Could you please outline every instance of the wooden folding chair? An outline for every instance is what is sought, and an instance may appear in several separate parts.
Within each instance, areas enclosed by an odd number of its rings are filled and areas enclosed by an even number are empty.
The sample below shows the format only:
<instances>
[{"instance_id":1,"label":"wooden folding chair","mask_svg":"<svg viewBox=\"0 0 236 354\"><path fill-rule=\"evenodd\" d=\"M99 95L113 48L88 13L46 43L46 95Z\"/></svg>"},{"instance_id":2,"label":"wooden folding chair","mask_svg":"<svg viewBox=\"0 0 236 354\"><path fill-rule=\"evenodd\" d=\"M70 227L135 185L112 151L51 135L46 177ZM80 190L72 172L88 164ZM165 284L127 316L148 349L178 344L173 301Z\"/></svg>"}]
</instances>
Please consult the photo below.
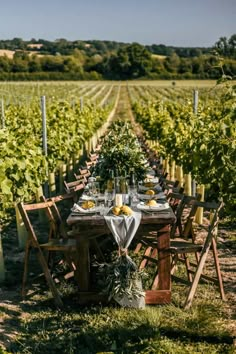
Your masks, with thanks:
<instances>
[{"instance_id":1,"label":"wooden folding chair","mask_svg":"<svg viewBox=\"0 0 236 354\"><path fill-rule=\"evenodd\" d=\"M83 181L86 185L87 181L87 177L86 176L82 174L78 174L74 173L74 176L76 180L78 180Z\"/></svg>"},{"instance_id":2,"label":"wooden folding chair","mask_svg":"<svg viewBox=\"0 0 236 354\"><path fill-rule=\"evenodd\" d=\"M174 207L174 212L176 216L176 222L172 226L170 232L170 238L176 237L176 232L178 229L178 237L182 237L185 239L192 235L193 225L193 221L197 210L197 206L195 206L195 201L201 197L200 195L196 196L197 197L183 195L178 193L172 193L171 198L170 205ZM147 235L143 235L135 251L137 254L141 249L141 247L145 246L139 268L141 270L147 266L151 264L157 265L158 260L157 243L156 235L151 233ZM159 277L158 276L158 269L156 269L153 275L152 285L151 286L154 291L158 286ZM187 270L189 267L187 257L185 260L186 268ZM183 213L186 209L186 214L183 219Z\"/></svg>"},{"instance_id":3,"label":"wooden folding chair","mask_svg":"<svg viewBox=\"0 0 236 354\"><path fill-rule=\"evenodd\" d=\"M64 184L66 193L69 193L81 191L85 188L85 184L83 180L75 180L77 181L68 182L64 181ZM76 200L77 202L78 198L78 196Z\"/></svg>"},{"instance_id":4,"label":"wooden folding chair","mask_svg":"<svg viewBox=\"0 0 236 354\"><path fill-rule=\"evenodd\" d=\"M79 168L79 175L81 175L85 178L87 178L91 176L91 171L87 168Z\"/></svg>"},{"instance_id":5,"label":"wooden folding chair","mask_svg":"<svg viewBox=\"0 0 236 354\"><path fill-rule=\"evenodd\" d=\"M178 236L180 237L187 238L192 235L193 229L193 221L198 208L195 203L195 201L199 201L201 198L201 194L197 194L196 196L188 196L184 194L180 193L170 193L168 196L168 200L176 216L176 222L172 225L170 233L170 239L174 238Z\"/></svg>"},{"instance_id":6,"label":"wooden folding chair","mask_svg":"<svg viewBox=\"0 0 236 354\"><path fill-rule=\"evenodd\" d=\"M211 203L197 201L193 202L195 207L201 207L205 210L210 210L212 214L211 220L207 228L208 232L204 242L201 244L196 244L196 235L192 233L192 240L188 241L185 239L180 240L180 239L171 241L170 250L173 257L172 260L172 274L179 260L184 260L186 264L186 259L190 253L195 254L196 258L196 263L188 262L187 272L190 282L190 286L189 290L184 306L187 309L191 307L192 303L200 278L217 283L219 287L220 293L222 300L225 300L225 296L224 291L223 284L218 256L217 247L217 229L219 218L219 212L223 205L223 203L217 203L213 202ZM205 265L208 254L211 248L213 252L214 261L217 277L218 278L214 278L203 274L203 269ZM193 274L193 280L190 278L190 274Z\"/></svg>"},{"instance_id":7,"label":"wooden folding chair","mask_svg":"<svg viewBox=\"0 0 236 354\"><path fill-rule=\"evenodd\" d=\"M28 238L26 244L25 252L24 269L22 287L22 296L25 297L26 293L26 286L29 262L30 251L34 248L39 262L42 268L46 280L54 298L56 306L62 307L63 303L61 297L54 281L48 265L47 256L47 252L61 252L69 256L72 252L76 252L76 242L72 239L67 239L66 233L60 227L60 220L57 220L55 215L58 215L57 209L54 202L50 201L46 202L43 202L31 204L26 204L22 202L18 203L18 208L25 226L28 233ZM45 242L40 242L40 238L41 234L36 232L32 220L30 216L32 212L38 212L44 210L49 217L50 221L49 233Z\"/></svg>"},{"instance_id":8,"label":"wooden folding chair","mask_svg":"<svg viewBox=\"0 0 236 354\"><path fill-rule=\"evenodd\" d=\"M99 157L100 156L96 153L89 153L89 160L92 161L96 161L97 163L97 161Z\"/></svg>"}]
</instances>

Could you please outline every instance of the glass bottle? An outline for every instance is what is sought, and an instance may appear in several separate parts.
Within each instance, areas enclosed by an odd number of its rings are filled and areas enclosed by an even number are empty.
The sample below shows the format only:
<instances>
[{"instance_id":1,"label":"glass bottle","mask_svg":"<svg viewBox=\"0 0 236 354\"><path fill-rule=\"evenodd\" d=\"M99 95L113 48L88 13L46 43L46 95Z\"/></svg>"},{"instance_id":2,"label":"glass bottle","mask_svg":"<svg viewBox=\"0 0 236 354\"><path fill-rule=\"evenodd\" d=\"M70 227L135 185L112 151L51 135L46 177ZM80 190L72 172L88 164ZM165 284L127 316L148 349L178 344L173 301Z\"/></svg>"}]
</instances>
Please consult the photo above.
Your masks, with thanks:
<instances>
[{"instance_id":1,"label":"glass bottle","mask_svg":"<svg viewBox=\"0 0 236 354\"><path fill-rule=\"evenodd\" d=\"M109 179L107 181L107 189L110 193L111 192L113 191L115 187L114 182L114 172L113 170L109 170Z\"/></svg>"},{"instance_id":2,"label":"glass bottle","mask_svg":"<svg viewBox=\"0 0 236 354\"><path fill-rule=\"evenodd\" d=\"M134 189L136 186L135 174L134 169L132 169L130 170L129 185L131 189Z\"/></svg>"}]
</instances>

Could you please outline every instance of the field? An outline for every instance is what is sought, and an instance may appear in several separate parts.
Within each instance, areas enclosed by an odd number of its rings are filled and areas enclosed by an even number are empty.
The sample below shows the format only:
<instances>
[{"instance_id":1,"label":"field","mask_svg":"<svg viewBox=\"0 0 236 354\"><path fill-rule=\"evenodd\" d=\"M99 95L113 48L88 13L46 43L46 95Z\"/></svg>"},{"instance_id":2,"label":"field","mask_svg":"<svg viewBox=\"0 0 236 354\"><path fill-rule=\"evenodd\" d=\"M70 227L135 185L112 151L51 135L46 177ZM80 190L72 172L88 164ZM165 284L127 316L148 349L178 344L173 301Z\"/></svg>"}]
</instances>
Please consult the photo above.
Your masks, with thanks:
<instances>
[{"instance_id":1,"label":"field","mask_svg":"<svg viewBox=\"0 0 236 354\"><path fill-rule=\"evenodd\" d=\"M218 87L214 81L146 81L110 82L92 81L94 82L38 82L0 83L0 96L2 100L2 116L0 107L0 124L5 125L0 131L0 142L4 148L0 152L0 182L1 187L0 222L5 268L5 281L1 284L0 295L0 353L79 353L83 354L108 353L120 354L139 353L147 354L166 353L210 353L235 353L236 323L236 278L236 227L233 202L235 195L231 187L232 178L235 172L232 160L235 155L235 125L233 121L235 106L229 95L231 87ZM219 226L218 248L227 301L222 303L217 289L209 284L200 284L194 304L190 311L184 311L181 306L186 292L186 287L176 282L172 283L172 304L164 306L148 306L143 310L123 309L113 305L108 306L96 305L85 307L78 305L76 298L76 290L73 283L61 284L61 290L65 299L66 307L61 311L55 309L51 296L40 284L38 279L32 280L30 295L26 301L22 301L20 294L24 251L19 247L16 221L13 201L18 200L23 197L29 200L36 192L39 184L45 183L45 163L51 172L57 173L60 164L67 164L74 154L80 155L83 151L83 142L86 141L86 149L90 149L100 136L96 132L101 131L108 118L112 120L119 119L135 121L149 134L148 139L155 149L160 149L164 156L182 163L186 172L194 172L198 182L206 184L210 191L211 183L215 187L215 177L220 188L220 192L227 202L227 209ZM41 157L42 129L42 113L39 100L42 96L46 96L46 106L48 129L48 161ZM193 114L193 91L198 89L198 117ZM38 268L32 259L31 272L37 272ZM194 154L201 157L200 161L191 158ZM157 131L160 142L166 143L162 146L157 139ZM188 146L193 136L196 140ZM212 171L221 171L216 176ZM68 173L65 178L72 178Z\"/></svg>"}]
</instances>

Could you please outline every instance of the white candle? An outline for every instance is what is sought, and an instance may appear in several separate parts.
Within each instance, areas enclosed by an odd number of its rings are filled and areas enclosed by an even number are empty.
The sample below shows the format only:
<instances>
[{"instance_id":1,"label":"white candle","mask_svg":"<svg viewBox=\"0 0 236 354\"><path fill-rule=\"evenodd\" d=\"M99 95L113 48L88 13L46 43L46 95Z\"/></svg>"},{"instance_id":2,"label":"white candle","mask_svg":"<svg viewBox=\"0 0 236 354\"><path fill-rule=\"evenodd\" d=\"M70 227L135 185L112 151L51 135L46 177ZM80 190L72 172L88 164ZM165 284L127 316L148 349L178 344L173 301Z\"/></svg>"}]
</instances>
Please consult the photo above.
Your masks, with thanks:
<instances>
[{"instance_id":1,"label":"white candle","mask_svg":"<svg viewBox=\"0 0 236 354\"><path fill-rule=\"evenodd\" d=\"M115 206L121 206L122 204L122 194L116 194L115 197Z\"/></svg>"}]
</instances>

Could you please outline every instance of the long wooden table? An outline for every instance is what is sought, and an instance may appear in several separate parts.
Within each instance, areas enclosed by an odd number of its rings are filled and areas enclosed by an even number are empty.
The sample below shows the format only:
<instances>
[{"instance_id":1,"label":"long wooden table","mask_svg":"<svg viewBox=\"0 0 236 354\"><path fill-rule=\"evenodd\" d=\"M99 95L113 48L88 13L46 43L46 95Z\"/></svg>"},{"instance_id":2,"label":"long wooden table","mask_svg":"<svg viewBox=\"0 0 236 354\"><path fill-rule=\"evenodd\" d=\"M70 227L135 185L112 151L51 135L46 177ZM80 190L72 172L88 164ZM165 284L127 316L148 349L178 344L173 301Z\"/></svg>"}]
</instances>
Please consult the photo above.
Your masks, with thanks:
<instances>
[{"instance_id":1,"label":"long wooden table","mask_svg":"<svg viewBox=\"0 0 236 354\"><path fill-rule=\"evenodd\" d=\"M145 298L146 304L163 304L171 302L171 286L170 263L170 255L168 251L170 244L170 227L175 221L175 216L172 210L170 208L165 212L162 211L151 214L142 213L141 221L135 238L138 238L154 230L157 238L158 260L158 290L146 290L146 294ZM79 287L79 296L82 304L97 298L96 295L91 291L90 272L90 260L89 255L90 241L96 236L110 233L109 229L103 216L79 215L70 214L67 220L67 224L73 228L72 235L77 240L78 248L78 259L76 277Z\"/></svg>"}]
</instances>

